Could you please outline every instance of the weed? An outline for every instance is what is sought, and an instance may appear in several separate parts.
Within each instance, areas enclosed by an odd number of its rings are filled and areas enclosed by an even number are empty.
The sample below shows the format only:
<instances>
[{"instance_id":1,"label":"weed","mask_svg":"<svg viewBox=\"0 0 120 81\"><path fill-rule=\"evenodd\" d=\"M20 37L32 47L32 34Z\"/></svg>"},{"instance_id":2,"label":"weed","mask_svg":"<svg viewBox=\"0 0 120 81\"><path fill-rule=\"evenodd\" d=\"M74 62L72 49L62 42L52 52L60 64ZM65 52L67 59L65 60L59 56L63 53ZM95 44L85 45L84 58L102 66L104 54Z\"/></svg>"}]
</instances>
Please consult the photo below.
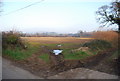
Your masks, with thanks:
<instances>
[{"instance_id":1,"label":"weed","mask_svg":"<svg viewBox=\"0 0 120 81\"><path fill-rule=\"evenodd\" d=\"M73 60L78 59L83 59L89 56L86 52L82 51L78 51L73 53L70 52L70 50L65 50L64 52L63 50L64 58L67 59Z\"/></svg>"},{"instance_id":2,"label":"weed","mask_svg":"<svg viewBox=\"0 0 120 81\"><path fill-rule=\"evenodd\" d=\"M6 49L10 47L14 49L16 47L20 47L24 49L26 48L24 44L20 38L20 36L19 32L14 31L11 31L7 32L2 32L2 42L3 40L2 45L3 49Z\"/></svg>"},{"instance_id":3,"label":"weed","mask_svg":"<svg viewBox=\"0 0 120 81\"><path fill-rule=\"evenodd\" d=\"M39 48L36 46L32 46L30 44L27 50L22 49L18 47L14 48L16 49L10 49L12 48L5 49L2 51L4 55L10 56L12 58L16 60L22 60L27 58L37 51L38 51Z\"/></svg>"},{"instance_id":4,"label":"weed","mask_svg":"<svg viewBox=\"0 0 120 81\"><path fill-rule=\"evenodd\" d=\"M47 54L43 54L38 57L40 58L46 62L49 62L49 55Z\"/></svg>"}]
</instances>

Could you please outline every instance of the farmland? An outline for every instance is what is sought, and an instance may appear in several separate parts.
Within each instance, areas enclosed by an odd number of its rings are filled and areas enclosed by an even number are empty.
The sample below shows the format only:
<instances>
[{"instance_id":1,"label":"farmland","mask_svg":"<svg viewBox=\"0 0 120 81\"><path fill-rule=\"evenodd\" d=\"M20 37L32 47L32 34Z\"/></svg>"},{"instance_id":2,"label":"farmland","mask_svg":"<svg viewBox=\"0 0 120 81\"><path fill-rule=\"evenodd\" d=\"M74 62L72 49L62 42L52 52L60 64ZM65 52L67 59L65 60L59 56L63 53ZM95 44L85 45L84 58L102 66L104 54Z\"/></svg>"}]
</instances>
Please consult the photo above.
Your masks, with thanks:
<instances>
[{"instance_id":1,"label":"farmland","mask_svg":"<svg viewBox=\"0 0 120 81\"><path fill-rule=\"evenodd\" d=\"M50 44L54 44L67 43L75 43L79 44L83 42L87 41L91 39L94 39L92 38L86 38L72 37L20 37L24 40L30 42L34 42L44 44L42 43Z\"/></svg>"}]
</instances>

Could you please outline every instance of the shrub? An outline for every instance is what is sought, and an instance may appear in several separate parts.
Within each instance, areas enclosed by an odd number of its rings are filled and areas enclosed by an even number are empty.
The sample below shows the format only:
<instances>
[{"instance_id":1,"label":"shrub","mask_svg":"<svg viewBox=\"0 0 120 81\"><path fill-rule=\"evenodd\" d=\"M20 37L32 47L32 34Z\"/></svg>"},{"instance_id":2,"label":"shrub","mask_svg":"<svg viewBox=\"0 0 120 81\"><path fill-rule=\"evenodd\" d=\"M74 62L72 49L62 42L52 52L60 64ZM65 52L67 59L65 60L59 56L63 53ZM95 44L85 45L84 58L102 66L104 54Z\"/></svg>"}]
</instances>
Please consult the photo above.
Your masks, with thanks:
<instances>
[{"instance_id":1,"label":"shrub","mask_svg":"<svg viewBox=\"0 0 120 81\"><path fill-rule=\"evenodd\" d=\"M3 49L10 48L8 47L13 48L18 47L25 48L25 46L20 38L20 34L17 32L11 31L9 32L2 32L2 45Z\"/></svg>"},{"instance_id":2,"label":"shrub","mask_svg":"<svg viewBox=\"0 0 120 81\"><path fill-rule=\"evenodd\" d=\"M90 42L88 42L82 45L84 47L88 47L93 50L103 50L109 48L113 47L112 46L111 43L108 42L104 40L94 40Z\"/></svg>"}]
</instances>

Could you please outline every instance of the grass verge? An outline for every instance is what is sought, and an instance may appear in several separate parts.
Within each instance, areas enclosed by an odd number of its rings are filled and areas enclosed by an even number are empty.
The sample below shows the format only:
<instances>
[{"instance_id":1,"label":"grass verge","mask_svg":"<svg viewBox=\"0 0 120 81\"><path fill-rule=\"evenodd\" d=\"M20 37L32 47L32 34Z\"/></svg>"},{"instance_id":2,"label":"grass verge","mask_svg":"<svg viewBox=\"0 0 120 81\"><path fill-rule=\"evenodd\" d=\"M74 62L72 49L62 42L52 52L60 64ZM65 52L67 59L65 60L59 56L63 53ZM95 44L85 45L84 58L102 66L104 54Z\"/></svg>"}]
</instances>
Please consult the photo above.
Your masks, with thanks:
<instances>
[{"instance_id":1,"label":"grass verge","mask_svg":"<svg viewBox=\"0 0 120 81\"><path fill-rule=\"evenodd\" d=\"M71 51L65 51L64 54L64 58L67 60L74 60L83 59L91 55L88 54L86 54L88 53L83 51L79 51L72 53L69 52Z\"/></svg>"},{"instance_id":2,"label":"grass verge","mask_svg":"<svg viewBox=\"0 0 120 81\"><path fill-rule=\"evenodd\" d=\"M38 48L40 47L36 46L29 45L27 49L22 49L18 47L13 48L15 49L11 49L9 48L4 50L3 48L3 55L6 55L14 59L15 60L22 60L27 58L33 54L34 53L38 51L40 49Z\"/></svg>"}]
</instances>

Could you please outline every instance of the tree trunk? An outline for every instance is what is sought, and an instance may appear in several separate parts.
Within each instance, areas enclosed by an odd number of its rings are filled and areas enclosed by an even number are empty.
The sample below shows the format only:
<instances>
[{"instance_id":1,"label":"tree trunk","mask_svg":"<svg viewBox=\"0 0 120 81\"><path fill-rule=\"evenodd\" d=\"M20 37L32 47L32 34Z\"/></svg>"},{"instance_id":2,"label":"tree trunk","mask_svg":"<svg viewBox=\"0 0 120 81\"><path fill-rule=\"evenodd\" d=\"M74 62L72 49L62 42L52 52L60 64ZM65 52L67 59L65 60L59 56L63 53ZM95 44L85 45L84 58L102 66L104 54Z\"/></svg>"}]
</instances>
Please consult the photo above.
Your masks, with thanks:
<instances>
[{"instance_id":1,"label":"tree trunk","mask_svg":"<svg viewBox=\"0 0 120 81\"><path fill-rule=\"evenodd\" d=\"M118 30L120 34L120 24L118 24Z\"/></svg>"}]
</instances>

